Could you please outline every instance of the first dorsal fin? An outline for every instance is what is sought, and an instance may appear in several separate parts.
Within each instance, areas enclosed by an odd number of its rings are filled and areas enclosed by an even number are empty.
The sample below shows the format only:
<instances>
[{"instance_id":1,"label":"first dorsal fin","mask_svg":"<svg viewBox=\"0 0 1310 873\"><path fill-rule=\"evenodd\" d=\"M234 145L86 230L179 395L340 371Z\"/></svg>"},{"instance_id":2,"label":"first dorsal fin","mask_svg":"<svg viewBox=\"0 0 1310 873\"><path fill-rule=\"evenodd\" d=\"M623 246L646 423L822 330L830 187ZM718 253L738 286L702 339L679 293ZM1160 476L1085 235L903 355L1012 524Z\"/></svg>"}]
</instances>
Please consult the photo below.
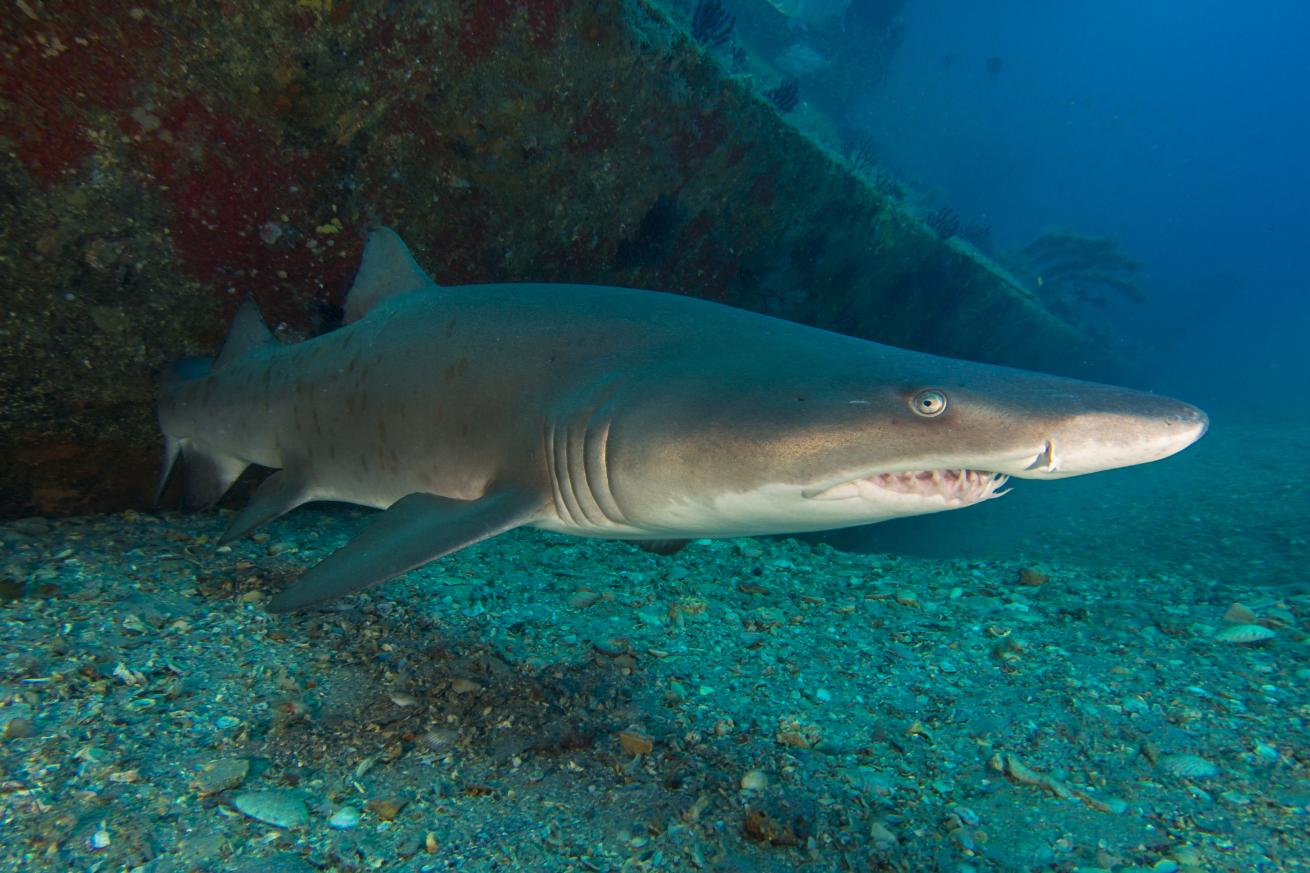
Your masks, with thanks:
<instances>
[{"instance_id":1,"label":"first dorsal fin","mask_svg":"<svg viewBox=\"0 0 1310 873\"><path fill-rule=\"evenodd\" d=\"M420 289L434 284L416 262L407 246L395 232L386 227L378 227L370 234L356 278L346 298L345 319L348 323L360 319L372 308L384 300Z\"/></svg>"},{"instance_id":2,"label":"first dorsal fin","mask_svg":"<svg viewBox=\"0 0 1310 873\"><path fill-rule=\"evenodd\" d=\"M253 299L247 299L239 309L230 327L222 348L212 365L212 370L217 371L231 362L258 348L276 342L275 338L264 322Z\"/></svg>"}]
</instances>

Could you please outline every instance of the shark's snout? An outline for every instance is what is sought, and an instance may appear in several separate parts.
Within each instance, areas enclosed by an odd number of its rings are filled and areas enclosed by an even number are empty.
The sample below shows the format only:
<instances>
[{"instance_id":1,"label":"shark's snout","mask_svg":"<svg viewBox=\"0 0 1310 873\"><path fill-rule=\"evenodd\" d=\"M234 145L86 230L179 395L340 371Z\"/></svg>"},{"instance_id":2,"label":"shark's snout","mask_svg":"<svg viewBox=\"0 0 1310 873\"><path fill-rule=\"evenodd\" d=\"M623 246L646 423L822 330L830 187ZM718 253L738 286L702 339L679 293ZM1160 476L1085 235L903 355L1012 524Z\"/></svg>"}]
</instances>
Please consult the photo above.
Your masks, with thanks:
<instances>
[{"instance_id":1,"label":"shark's snout","mask_svg":"<svg viewBox=\"0 0 1310 873\"><path fill-rule=\"evenodd\" d=\"M1053 425L1030 462L1019 468L1000 467L998 471L1020 478L1061 478L1156 461L1172 455L1193 444L1205 434L1209 425L1208 416L1198 408L1178 401L1141 395L1149 399L1145 408L1087 412L1075 414Z\"/></svg>"}]
</instances>

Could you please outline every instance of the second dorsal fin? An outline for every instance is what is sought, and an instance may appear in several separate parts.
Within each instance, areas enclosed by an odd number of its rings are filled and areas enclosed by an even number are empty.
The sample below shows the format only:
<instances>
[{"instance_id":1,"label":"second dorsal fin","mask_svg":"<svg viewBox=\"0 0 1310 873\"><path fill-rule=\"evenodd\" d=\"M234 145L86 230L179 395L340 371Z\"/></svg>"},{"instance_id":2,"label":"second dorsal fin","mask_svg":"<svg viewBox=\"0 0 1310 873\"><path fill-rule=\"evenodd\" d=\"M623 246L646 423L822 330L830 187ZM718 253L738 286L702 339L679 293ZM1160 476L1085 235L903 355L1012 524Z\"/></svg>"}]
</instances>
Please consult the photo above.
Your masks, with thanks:
<instances>
[{"instance_id":1,"label":"second dorsal fin","mask_svg":"<svg viewBox=\"0 0 1310 873\"><path fill-rule=\"evenodd\" d=\"M215 359L211 369L216 371L254 350L276 342L275 338L265 323L254 300L248 298L240 307L229 328L228 334L218 355Z\"/></svg>"},{"instance_id":2,"label":"second dorsal fin","mask_svg":"<svg viewBox=\"0 0 1310 873\"><path fill-rule=\"evenodd\" d=\"M416 262L407 246L395 232L386 227L378 227L370 233L356 278L346 298L345 319L347 323L360 319L371 309L381 302L434 284Z\"/></svg>"}]
</instances>

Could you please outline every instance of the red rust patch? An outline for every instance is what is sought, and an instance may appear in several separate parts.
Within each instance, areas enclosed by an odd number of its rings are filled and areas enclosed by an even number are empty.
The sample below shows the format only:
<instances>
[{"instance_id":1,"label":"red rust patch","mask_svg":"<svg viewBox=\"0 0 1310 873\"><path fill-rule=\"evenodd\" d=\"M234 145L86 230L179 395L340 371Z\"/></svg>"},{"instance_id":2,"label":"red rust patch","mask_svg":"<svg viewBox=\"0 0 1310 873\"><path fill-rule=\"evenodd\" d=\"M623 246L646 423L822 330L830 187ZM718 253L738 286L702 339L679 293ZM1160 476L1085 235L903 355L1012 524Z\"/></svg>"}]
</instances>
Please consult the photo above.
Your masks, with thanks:
<instances>
[{"instance_id":1,"label":"red rust patch","mask_svg":"<svg viewBox=\"0 0 1310 873\"><path fill-rule=\"evenodd\" d=\"M315 304L337 300L360 245L348 229L333 235L317 235L315 228L332 214L313 198L319 192L332 189L325 154L304 152L282 145L272 133L251 120L238 118L205 105L192 94L160 113L160 129L142 137L139 147L147 167L174 211L170 226L172 243L183 268L196 280L233 289L233 305L245 296L255 296L269 321L284 321L301 329L312 326Z\"/></svg>"},{"instance_id":2,"label":"red rust patch","mask_svg":"<svg viewBox=\"0 0 1310 873\"><path fill-rule=\"evenodd\" d=\"M617 130L616 124L602 103L598 101L591 104L584 115L574 124L571 136L567 144L569 151L576 153L597 153L606 150L613 143Z\"/></svg>"},{"instance_id":3,"label":"red rust patch","mask_svg":"<svg viewBox=\"0 0 1310 873\"><path fill-rule=\"evenodd\" d=\"M464 60L471 63L477 63L488 59L499 45L507 39L519 20L526 29L530 44L539 51L549 51L555 47L569 0L525 0L518 2L511 0L465 0L463 7L464 14L461 22L453 31L457 49Z\"/></svg>"},{"instance_id":4,"label":"red rust patch","mask_svg":"<svg viewBox=\"0 0 1310 873\"><path fill-rule=\"evenodd\" d=\"M153 70L161 35L150 22L149 4L138 4L147 13L134 18L112 0L72 0L42 9L45 14L40 21L32 21L11 7L7 15L10 22L0 37L0 136L14 143L14 153L29 171L45 183L53 183L85 161L95 151L90 129L97 123L93 113L104 111L120 115L128 113L133 103L133 90L139 74Z\"/></svg>"}]
</instances>

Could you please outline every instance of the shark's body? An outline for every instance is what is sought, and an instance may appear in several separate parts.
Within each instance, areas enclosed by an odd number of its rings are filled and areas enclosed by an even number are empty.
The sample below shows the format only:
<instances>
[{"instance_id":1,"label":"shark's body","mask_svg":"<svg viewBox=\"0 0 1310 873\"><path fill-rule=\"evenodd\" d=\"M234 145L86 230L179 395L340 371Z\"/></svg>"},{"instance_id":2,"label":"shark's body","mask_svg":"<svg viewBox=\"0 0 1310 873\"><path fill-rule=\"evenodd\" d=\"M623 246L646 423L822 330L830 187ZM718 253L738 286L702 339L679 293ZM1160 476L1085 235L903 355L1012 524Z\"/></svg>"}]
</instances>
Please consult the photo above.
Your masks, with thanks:
<instances>
[{"instance_id":1,"label":"shark's body","mask_svg":"<svg viewBox=\"0 0 1310 873\"><path fill-rule=\"evenodd\" d=\"M202 375L175 376L166 383L158 414L167 442L166 476L179 452L188 459L190 503L204 506L217 500L249 463L277 468L224 534L228 540L309 500L337 500L387 509L371 527L280 595L271 608L293 609L373 585L482 539L524 524L585 536L662 539L784 533L846 526L964 506L993 496L1005 477L1053 478L1155 460L1182 449L1205 432L1205 414L1179 401L1122 389L910 352L691 298L622 288L528 284L439 287L424 275L396 235L382 228L371 239L340 330L297 345L278 345L249 304L238 316L224 351Z\"/></svg>"}]
</instances>

